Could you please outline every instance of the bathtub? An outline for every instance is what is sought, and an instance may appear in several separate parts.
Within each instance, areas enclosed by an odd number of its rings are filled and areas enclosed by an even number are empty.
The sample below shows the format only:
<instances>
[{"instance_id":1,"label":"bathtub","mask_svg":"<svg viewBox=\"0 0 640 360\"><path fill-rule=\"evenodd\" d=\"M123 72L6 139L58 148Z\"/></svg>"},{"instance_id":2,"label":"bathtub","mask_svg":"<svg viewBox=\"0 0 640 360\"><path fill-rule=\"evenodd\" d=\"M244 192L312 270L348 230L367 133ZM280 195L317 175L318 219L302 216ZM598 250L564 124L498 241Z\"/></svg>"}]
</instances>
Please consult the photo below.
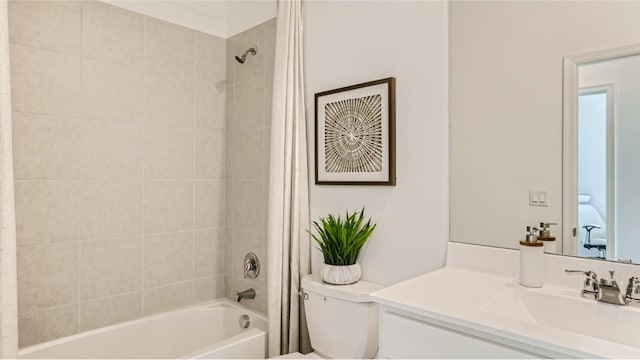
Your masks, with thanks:
<instances>
[{"instance_id":1,"label":"bathtub","mask_svg":"<svg viewBox=\"0 0 640 360\"><path fill-rule=\"evenodd\" d=\"M213 301L166 313L156 315L82 333L21 349L18 358L30 359L39 358L69 358L73 359L100 358L144 358L149 359L186 358L204 359L227 358L266 358L266 336L267 322L265 317L225 299ZM242 315L248 315L250 323L244 329L240 324Z\"/></svg>"}]
</instances>

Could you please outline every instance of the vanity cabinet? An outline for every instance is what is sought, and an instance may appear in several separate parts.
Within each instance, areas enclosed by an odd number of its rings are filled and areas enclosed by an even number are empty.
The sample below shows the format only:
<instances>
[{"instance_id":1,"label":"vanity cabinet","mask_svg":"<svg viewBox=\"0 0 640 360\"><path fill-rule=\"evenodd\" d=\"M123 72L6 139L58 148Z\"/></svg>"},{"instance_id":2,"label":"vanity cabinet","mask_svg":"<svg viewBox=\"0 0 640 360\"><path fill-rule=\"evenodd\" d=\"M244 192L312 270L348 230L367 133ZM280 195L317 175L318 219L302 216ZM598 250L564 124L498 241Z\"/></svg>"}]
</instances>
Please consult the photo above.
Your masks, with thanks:
<instances>
[{"instance_id":1,"label":"vanity cabinet","mask_svg":"<svg viewBox=\"0 0 640 360\"><path fill-rule=\"evenodd\" d=\"M404 314L399 314L392 308L381 307L380 326L380 339L379 358L388 359L411 358L490 358L494 359L503 358L538 358L533 354L438 325L430 323L424 318L418 318Z\"/></svg>"},{"instance_id":2,"label":"vanity cabinet","mask_svg":"<svg viewBox=\"0 0 640 360\"><path fill-rule=\"evenodd\" d=\"M369 294L371 300L379 305L379 358L554 358L629 358L640 359L640 338L637 327L640 322L640 310L629 306L616 306L581 297L582 279L574 278L571 287L550 283L541 288L522 287L517 281L519 251L450 243L447 257L448 266L387 287ZM582 260L567 265L565 257L549 256L545 259L547 278L564 279L566 268L593 268L598 272L604 272L604 266L592 267L601 263Z\"/></svg>"}]
</instances>

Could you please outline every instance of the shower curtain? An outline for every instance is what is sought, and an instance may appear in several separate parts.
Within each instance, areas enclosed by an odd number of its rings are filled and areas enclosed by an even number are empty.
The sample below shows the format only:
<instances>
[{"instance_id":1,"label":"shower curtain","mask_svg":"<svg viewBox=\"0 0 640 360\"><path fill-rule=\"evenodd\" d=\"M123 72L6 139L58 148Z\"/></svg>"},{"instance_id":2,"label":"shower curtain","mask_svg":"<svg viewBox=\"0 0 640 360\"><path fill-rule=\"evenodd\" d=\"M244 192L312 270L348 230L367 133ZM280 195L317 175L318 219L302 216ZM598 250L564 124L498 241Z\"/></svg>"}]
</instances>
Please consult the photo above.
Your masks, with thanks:
<instances>
[{"instance_id":1,"label":"shower curtain","mask_svg":"<svg viewBox=\"0 0 640 360\"><path fill-rule=\"evenodd\" d=\"M310 273L310 245L309 236L306 231L309 227L309 210L306 129L302 58L302 0L280 0L278 4L277 36L274 77L271 137L268 232L268 261L269 267L268 286L269 350L269 357L299 351L305 353L311 351L304 315L304 305L299 295L301 277Z\"/></svg>"},{"instance_id":2,"label":"shower curtain","mask_svg":"<svg viewBox=\"0 0 640 360\"><path fill-rule=\"evenodd\" d=\"M16 237L14 191L13 159L12 150L12 136L9 55L7 0L0 0L0 358L16 358L18 346L17 331L17 290L16 267Z\"/></svg>"}]
</instances>

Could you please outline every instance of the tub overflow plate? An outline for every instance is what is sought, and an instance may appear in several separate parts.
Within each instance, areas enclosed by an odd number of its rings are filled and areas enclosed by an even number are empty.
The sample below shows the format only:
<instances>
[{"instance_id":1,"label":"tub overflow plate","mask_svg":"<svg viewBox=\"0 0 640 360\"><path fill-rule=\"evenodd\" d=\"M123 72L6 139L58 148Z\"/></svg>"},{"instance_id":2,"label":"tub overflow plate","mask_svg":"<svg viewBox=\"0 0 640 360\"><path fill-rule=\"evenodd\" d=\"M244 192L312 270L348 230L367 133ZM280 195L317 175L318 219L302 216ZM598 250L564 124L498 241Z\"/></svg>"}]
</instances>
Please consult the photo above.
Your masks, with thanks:
<instances>
[{"instance_id":1,"label":"tub overflow plate","mask_svg":"<svg viewBox=\"0 0 640 360\"><path fill-rule=\"evenodd\" d=\"M245 329L249 327L251 323L250 317L248 315L244 314L240 316L239 320L239 324L242 329Z\"/></svg>"}]
</instances>

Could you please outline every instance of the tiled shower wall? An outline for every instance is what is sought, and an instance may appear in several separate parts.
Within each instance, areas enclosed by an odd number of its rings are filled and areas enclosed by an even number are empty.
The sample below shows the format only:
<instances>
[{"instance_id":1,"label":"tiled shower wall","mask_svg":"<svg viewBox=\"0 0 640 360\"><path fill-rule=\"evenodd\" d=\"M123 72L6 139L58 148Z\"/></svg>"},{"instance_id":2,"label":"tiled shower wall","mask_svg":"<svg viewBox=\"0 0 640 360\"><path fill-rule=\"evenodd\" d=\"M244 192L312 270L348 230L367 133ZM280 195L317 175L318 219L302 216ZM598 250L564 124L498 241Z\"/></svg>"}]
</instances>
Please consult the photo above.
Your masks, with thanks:
<instances>
[{"instance_id":1,"label":"tiled shower wall","mask_svg":"<svg viewBox=\"0 0 640 360\"><path fill-rule=\"evenodd\" d=\"M258 215L253 205L265 212L265 171L253 172L253 165L264 166L250 156L251 166L231 166L235 174L243 174L229 197L239 200L225 216L225 106L226 40L96 2L13 1L9 2L18 246L19 341L25 346L222 296L224 292L225 218L235 225L228 229L236 239L264 234L264 215ZM231 132L261 144L260 155L268 134L263 105L266 77L261 67L259 76L245 78L241 69L235 70L237 100L260 95L260 108L234 103L234 111L242 116L242 126ZM246 70L255 65L256 57L248 59ZM240 151L233 157L248 156L247 152ZM247 202L247 195L260 199Z\"/></svg>"},{"instance_id":2,"label":"tiled shower wall","mask_svg":"<svg viewBox=\"0 0 640 360\"><path fill-rule=\"evenodd\" d=\"M273 19L237 35L227 40L227 117L227 196L226 271L225 292L227 297L233 299L236 291L252 288L256 289L256 299L243 301L247 305L265 313L267 309L267 215L271 109L275 44L276 20ZM257 279L247 279L243 277L244 255L249 252L253 252L258 256L261 263L261 271ZM233 55L242 55L248 48L257 46L258 52L255 56L248 55L245 63L241 64L233 59Z\"/></svg>"}]
</instances>

